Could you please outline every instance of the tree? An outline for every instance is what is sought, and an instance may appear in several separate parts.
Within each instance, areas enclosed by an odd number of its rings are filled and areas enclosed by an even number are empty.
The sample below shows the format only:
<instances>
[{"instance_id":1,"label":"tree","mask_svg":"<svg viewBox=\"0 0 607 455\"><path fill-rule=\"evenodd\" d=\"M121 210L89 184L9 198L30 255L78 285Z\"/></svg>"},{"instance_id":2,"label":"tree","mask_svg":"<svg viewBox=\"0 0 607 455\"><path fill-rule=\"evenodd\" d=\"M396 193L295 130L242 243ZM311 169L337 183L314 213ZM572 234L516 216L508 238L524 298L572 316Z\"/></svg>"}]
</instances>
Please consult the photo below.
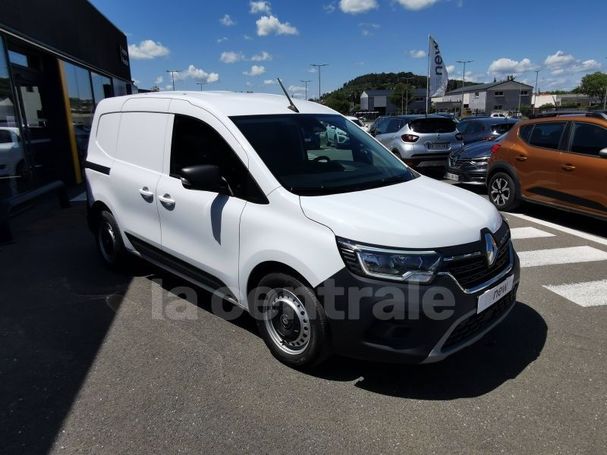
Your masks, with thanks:
<instances>
[{"instance_id":1,"label":"tree","mask_svg":"<svg viewBox=\"0 0 607 455\"><path fill-rule=\"evenodd\" d=\"M344 94L340 92L333 92L333 93L323 98L323 104L343 114L348 114L350 110L350 102Z\"/></svg>"},{"instance_id":2,"label":"tree","mask_svg":"<svg viewBox=\"0 0 607 455\"><path fill-rule=\"evenodd\" d=\"M413 85L405 83L399 83L394 87L393 92L390 96L389 101L396 106L400 108L402 114L408 111L407 107L414 96L415 87Z\"/></svg>"},{"instance_id":3,"label":"tree","mask_svg":"<svg viewBox=\"0 0 607 455\"><path fill-rule=\"evenodd\" d=\"M592 98L600 98L602 105L605 101L605 97L607 88L607 74L600 72L596 72L591 74L584 76L581 81L580 85L578 89L579 92L587 95Z\"/></svg>"}]
</instances>

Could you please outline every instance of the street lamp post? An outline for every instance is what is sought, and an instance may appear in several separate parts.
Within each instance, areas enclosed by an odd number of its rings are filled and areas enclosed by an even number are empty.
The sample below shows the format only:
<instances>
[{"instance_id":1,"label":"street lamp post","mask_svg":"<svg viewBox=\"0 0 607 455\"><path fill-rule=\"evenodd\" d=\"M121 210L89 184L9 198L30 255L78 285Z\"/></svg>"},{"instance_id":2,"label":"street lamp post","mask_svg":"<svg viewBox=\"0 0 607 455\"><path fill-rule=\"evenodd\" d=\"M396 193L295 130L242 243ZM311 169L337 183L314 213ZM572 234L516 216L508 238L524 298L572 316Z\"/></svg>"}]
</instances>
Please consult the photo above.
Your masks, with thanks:
<instances>
[{"instance_id":1,"label":"street lamp post","mask_svg":"<svg viewBox=\"0 0 607 455\"><path fill-rule=\"evenodd\" d=\"M308 84L312 81L308 80L299 80L304 84L305 90L305 99L307 102L308 98Z\"/></svg>"},{"instance_id":2,"label":"street lamp post","mask_svg":"<svg viewBox=\"0 0 607 455\"><path fill-rule=\"evenodd\" d=\"M459 63L463 64L463 68L462 87L462 95L460 111L460 116L463 116L464 102L464 91L465 87L466 69L466 64L473 62L473 60L458 60L457 63Z\"/></svg>"},{"instance_id":3,"label":"street lamp post","mask_svg":"<svg viewBox=\"0 0 607 455\"><path fill-rule=\"evenodd\" d=\"M173 91L175 91L175 73L179 73L179 70L167 70L166 72L171 74L172 81Z\"/></svg>"},{"instance_id":4,"label":"street lamp post","mask_svg":"<svg viewBox=\"0 0 607 455\"><path fill-rule=\"evenodd\" d=\"M196 86L197 84L200 88L200 91L203 91L203 87L205 84L205 82L196 82Z\"/></svg>"},{"instance_id":5,"label":"street lamp post","mask_svg":"<svg viewBox=\"0 0 607 455\"><path fill-rule=\"evenodd\" d=\"M318 75L318 100L320 103L321 95L321 68L329 65L327 64L311 64L310 66L314 67L317 69Z\"/></svg>"}]
</instances>

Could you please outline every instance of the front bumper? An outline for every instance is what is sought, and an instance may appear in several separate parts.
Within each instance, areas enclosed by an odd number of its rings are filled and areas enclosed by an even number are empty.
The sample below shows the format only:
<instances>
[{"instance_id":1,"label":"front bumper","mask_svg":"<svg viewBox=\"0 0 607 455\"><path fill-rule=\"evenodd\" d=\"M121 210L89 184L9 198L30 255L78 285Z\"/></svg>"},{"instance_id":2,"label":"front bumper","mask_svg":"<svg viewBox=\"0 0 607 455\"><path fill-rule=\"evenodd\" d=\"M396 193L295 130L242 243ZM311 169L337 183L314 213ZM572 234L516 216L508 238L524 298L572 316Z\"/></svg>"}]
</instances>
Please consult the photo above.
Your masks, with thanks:
<instances>
[{"instance_id":1,"label":"front bumper","mask_svg":"<svg viewBox=\"0 0 607 455\"><path fill-rule=\"evenodd\" d=\"M511 259L507 268L494 280L470 290L464 290L450 274L439 274L431 285L426 286L387 282L354 275L345 268L317 288L317 293L323 303L328 317L334 352L347 357L385 362L412 363L429 363L439 361L475 342L505 318L515 304L520 275L519 258L511 247ZM478 297L487 290L510 278L514 276L512 290L489 308L477 315ZM436 307L436 300L432 301L427 297L441 292L450 293L454 298L454 306ZM344 291L341 296L336 293L329 300L326 296L332 287Z\"/></svg>"},{"instance_id":2,"label":"front bumper","mask_svg":"<svg viewBox=\"0 0 607 455\"><path fill-rule=\"evenodd\" d=\"M447 165L446 171L448 174L452 174L458 176L457 180L459 183L472 184L477 184L481 185L486 184L487 174L487 165L483 166L455 167L451 165Z\"/></svg>"}]
</instances>

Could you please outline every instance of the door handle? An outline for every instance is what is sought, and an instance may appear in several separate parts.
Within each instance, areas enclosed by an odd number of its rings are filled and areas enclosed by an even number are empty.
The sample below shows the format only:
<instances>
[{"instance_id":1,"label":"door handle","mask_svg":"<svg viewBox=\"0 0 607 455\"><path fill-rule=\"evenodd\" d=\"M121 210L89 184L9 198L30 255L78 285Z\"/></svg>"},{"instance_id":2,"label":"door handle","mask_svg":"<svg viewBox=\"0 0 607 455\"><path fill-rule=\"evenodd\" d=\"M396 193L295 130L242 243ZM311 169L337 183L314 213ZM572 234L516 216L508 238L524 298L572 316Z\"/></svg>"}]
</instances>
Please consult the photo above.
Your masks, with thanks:
<instances>
[{"instance_id":1,"label":"door handle","mask_svg":"<svg viewBox=\"0 0 607 455\"><path fill-rule=\"evenodd\" d=\"M521 154L516 157L516 160L521 161L525 161L529 158L525 155L523 155Z\"/></svg>"},{"instance_id":2,"label":"door handle","mask_svg":"<svg viewBox=\"0 0 607 455\"><path fill-rule=\"evenodd\" d=\"M162 196L158 196L158 198L161 203L166 209L171 210L175 207L175 202L176 201L171 198L170 194L165 194Z\"/></svg>"},{"instance_id":3,"label":"door handle","mask_svg":"<svg viewBox=\"0 0 607 455\"><path fill-rule=\"evenodd\" d=\"M142 187L144 188L139 189L139 192L143 199L147 202L152 202L153 200L154 194L152 191L151 192L147 186Z\"/></svg>"},{"instance_id":4,"label":"door handle","mask_svg":"<svg viewBox=\"0 0 607 455\"><path fill-rule=\"evenodd\" d=\"M573 165L569 164L564 164L563 166L562 164L562 169L566 171L572 171L576 169L577 168Z\"/></svg>"}]
</instances>

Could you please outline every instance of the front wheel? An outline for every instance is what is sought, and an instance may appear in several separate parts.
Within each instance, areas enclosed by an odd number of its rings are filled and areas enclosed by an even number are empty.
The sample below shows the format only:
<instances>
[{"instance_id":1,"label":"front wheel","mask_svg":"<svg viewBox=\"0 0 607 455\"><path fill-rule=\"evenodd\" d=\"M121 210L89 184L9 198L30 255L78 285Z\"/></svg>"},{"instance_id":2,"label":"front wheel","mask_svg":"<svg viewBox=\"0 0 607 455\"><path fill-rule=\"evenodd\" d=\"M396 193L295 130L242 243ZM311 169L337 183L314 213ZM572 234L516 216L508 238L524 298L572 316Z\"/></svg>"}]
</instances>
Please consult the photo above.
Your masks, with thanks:
<instances>
[{"instance_id":1,"label":"front wheel","mask_svg":"<svg viewBox=\"0 0 607 455\"><path fill-rule=\"evenodd\" d=\"M517 208L520 203L517 187L512 177L508 174L501 172L499 172L491 176L488 186L489 197L492 203L501 211L510 211Z\"/></svg>"},{"instance_id":2,"label":"front wheel","mask_svg":"<svg viewBox=\"0 0 607 455\"><path fill-rule=\"evenodd\" d=\"M312 289L295 277L282 273L271 273L263 278L259 283L254 296L255 313L259 331L266 344L274 356L283 363L295 367L304 367L316 365L324 360L329 355L329 347L328 324L325 312Z\"/></svg>"}]
</instances>

